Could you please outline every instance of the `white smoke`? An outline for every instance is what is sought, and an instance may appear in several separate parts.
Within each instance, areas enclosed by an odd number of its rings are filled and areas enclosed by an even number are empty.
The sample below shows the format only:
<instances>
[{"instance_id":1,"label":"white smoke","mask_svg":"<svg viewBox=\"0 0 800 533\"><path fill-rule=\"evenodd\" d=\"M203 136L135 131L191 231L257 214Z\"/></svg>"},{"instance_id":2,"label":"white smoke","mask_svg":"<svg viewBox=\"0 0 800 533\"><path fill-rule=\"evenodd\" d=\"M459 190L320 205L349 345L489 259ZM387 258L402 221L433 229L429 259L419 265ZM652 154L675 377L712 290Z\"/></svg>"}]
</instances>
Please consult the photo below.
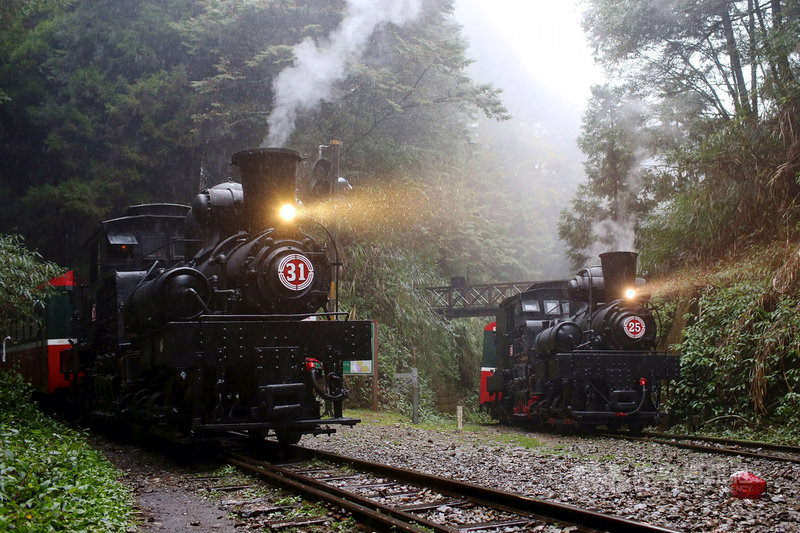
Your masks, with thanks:
<instances>
[{"instance_id":1,"label":"white smoke","mask_svg":"<svg viewBox=\"0 0 800 533\"><path fill-rule=\"evenodd\" d=\"M644 127L645 119L651 112L646 102L639 98L629 96L620 104L616 118L618 128L627 130L632 138L629 148L633 151L635 161L626 174L624 186L628 197L636 197L641 194L644 181L645 166L653 163L645 147L651 140L647 131ZM626 202L622 201L616 208L616 219L604 219L595 224L593 230L598 239L588 252L589 258L596 258L601 253L612 251L637 251L635 246L637 217L628 211Z\"/></svg>"},{"instance_id":2,"label":"white smoke","mask_svg":"<svg viewBox=\"0 0 800 533\"><path fill-rule=\"evenodd\" d=\"M596 224L594 230L599 239L593 246L589 254L590 258L596 258L601 253L612 251L636 251L635 246L635 221L633 216L623 216L617 221L606 219Z\"/></svg>"},{"instance_id":3,"label":"white smoke","mask_svg":"<svg viewBox=\"0 0 800 533\"><path fill-rule=\"evenodd\" d=\"M312 110L324 101L330 101L332 84L345 78L347 74L346 67L349 60L360 55L372 33L378 28L388 23L400 25L415 19L421 9L421 0L348 0L344 17L337 29L332 32L327 40L317 45L311 38L307 38L294 47L295 64L283 70L273 81L274 107L268 119L269 132L262 142L263 147L283 147L294 130L297 113Z\"/></svg>"}]
</instances>

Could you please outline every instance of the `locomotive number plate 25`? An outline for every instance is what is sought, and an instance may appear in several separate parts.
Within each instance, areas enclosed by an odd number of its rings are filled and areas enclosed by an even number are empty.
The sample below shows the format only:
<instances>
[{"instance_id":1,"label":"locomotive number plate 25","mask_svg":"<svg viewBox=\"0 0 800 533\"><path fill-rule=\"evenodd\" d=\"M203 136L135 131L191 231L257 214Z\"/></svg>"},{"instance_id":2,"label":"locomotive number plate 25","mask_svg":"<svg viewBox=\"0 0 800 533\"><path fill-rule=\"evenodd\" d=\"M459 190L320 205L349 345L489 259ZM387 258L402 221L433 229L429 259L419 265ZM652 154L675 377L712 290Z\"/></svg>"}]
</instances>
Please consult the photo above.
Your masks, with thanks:
<instances>
[{"instance_id":1,"label":"locomotive number plate 25","mask_svg":"<svg viewBox=\"0 0 800 533\"><path fill-rule=\"evenodd\" d=\"M631 338L636 339L641 338L645 333L645 324L644 320L637 316L630 316L624 320L623 325L624 330L627 336Z\"/></svg>"},{"instance_id":2,"label":"locomotive number plate 25","mask_svg":"<svg viewBox=\"0 0 800 533\"><path fill-rule=\"evenodd\" d=\"M278 276L282 284L287 288L291 290L298 291L302 290L309 286L313 282L314 274L314 269L310 260L302 254L289 254L282 259L278 266Z\"/></svg>"}]
</instances>

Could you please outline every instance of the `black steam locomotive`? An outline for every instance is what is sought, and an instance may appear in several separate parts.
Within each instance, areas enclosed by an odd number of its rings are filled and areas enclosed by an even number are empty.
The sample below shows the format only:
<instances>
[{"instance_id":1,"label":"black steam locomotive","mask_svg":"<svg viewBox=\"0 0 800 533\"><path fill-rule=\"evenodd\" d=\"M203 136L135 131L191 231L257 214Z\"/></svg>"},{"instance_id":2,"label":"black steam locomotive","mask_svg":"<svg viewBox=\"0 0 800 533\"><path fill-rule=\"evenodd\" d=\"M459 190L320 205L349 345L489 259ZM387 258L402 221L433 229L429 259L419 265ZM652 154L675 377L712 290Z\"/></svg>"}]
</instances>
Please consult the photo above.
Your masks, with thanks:
<instances>
[{"instance_id":1,"label":"black steam locomotive","mask_svg":"<svg viewBox=\"0 0 800 533\"><path fill-rule=\"evenodd\" d=\"M494 367L494 371L483 379L482 404L503 423L573 425L590 430L602 424L613 431L625 425L632 432L638 432L661 416L659 409L663 380L679 379L679 356L656 352L658 315L641 290L646 280L636 277L637 254L630 252L611 252L600 255L601 265L583 269L573 279L536 283L523 292L502 302L497 317L493 349L484 349L484 369Z\"/></svg>"},{"instance_id":2,"label":"black steam locomotive","mask_svg":"<svg viewBox=\"0 0 800 533\"><path fill-rule=\"evenodd\" d=\"M234 153L231 163L241 171L241 183L227 182L198 193L190 207L173 204L134 205L121 217L106 221L87 244L75 269L73 293L77 338L72 347L61 354L61 367L86 412L139 426L171 438L201 440L238 434L261 438L273 433L281 443L297 443L303 434L333 433L332 425L354 425L359 419L342 417L342 403L348 393L343 380L343 361L372 358L372 323L347 319L347 314L325 309L340 265L330 233L308 217L294 216L298 152L285 149L258 149Z\"/></svg>"}]
</instances>

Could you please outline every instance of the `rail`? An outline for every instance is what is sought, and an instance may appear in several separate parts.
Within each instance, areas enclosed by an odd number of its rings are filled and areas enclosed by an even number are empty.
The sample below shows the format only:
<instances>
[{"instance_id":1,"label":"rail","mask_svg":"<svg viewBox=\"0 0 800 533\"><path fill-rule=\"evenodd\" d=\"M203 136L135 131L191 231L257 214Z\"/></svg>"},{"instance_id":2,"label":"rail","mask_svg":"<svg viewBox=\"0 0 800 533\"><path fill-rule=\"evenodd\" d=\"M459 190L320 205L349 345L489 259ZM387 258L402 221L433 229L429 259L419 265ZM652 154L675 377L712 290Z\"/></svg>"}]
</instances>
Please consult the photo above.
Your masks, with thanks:
<instances>
[{"instance_id":1,"label":"rail","mask_svg":"<svg viewBox=\"0 0 800 533\"><path fill-rule=\"evenodd\" d=\"M410 532L433 531L439 533L478 530L503 530L508 526L533 523L567 524L592 530L623 532L670 532L674 530L560 503L541 500L495 489L414 471L299 447L290 447L283 451L291 455L293 469L287 468L238 454L232 454L224 459L228 462L262 476L270 482L287 489L307 494L348 510L361 522L381 531L403 531ZM401 508L382 503L374 499L356 494L345 487L336 487L324 482L354 477L351 469L379 476L379 482L358 487L377 487L383 493L398 480L416 487L424 487L424 493L433 490L450 499L448 505L476 505L512 514L505 519L477 524L443 524L419 514L443 504L425 505L409 505L407 500ZM320 470L319 461L350 467L345 475L316 479L310 471L297 471L297 459L311 461L322 475L329 476L327 467ZM397 495L408 496L408 491Z\"/></svg>"},{"instance_id":2,"label":"rail","mask_svg":"<svg viewBox=\"0 0 800 533\"><path fill-rule=\"evenodd\" d=\"M650 442L695 451L723 455L737 456L794 463L800 465L800 447L760 442L698 436L670 434L654 432L649 432L640 436L634 436L615 433L604 433L605 436L618 439L643 442ZM770 450L778 453L768 453L763 450Z\"/></svg>"}]
</instances>

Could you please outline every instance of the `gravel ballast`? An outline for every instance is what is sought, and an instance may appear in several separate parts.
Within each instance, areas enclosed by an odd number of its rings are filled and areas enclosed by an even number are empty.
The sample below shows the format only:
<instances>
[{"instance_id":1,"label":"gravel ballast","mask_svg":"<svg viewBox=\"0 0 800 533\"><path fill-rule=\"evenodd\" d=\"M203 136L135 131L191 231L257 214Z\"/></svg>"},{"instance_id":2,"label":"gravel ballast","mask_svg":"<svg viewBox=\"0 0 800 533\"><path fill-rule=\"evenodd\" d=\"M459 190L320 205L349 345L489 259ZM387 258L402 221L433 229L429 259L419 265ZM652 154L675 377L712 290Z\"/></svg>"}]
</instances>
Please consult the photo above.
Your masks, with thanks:
<instances>
[{"instance_id":1,"label":"gravel ballast","mask_svg":"<svg viewBox=\"0 0 800 533\"><path fill-rule=\"evenodd\" d=\"M342 429L332 436L305 437L300 444L309 447L516 492L532 497L565 503L684 531L735 532L800 532L800 464L692 452L660 444L632 442L604 437L529 433L506 427L484 427L477 431L433 430L402 424L386 426L362 423L352 428ZM737 471L750 471L767 481L767 491L759 500L743 500L732 497L728 478Z\"/></svg>"},{"instance_id":2,"label":"gravel ballast","mask_svg":"<svg viewBox=\"0 0 800 533\"><path fill-rule=\"evenodd\" d=\"M304 437L300 445L511 491L531 497L574 505L682 531L725 532L800 532L800 464L694 452L660 444L632 442L596 436L527 432L501 426L484 426L475 430L431 429L404 423L381 425L369 422L338 430L333 436ZM142 523L138 531L228 531L251 530L254 524L235 516L223 500L210 498L207 490L197 489L197 467L186 468L156 454L127 445L108 443L98 446L125 473L124 480L134 491ZM766 480L768 489L759 500L743 500L732 497L728 478L737 471L748 471Z\"/></svg>"}]
</instances>

